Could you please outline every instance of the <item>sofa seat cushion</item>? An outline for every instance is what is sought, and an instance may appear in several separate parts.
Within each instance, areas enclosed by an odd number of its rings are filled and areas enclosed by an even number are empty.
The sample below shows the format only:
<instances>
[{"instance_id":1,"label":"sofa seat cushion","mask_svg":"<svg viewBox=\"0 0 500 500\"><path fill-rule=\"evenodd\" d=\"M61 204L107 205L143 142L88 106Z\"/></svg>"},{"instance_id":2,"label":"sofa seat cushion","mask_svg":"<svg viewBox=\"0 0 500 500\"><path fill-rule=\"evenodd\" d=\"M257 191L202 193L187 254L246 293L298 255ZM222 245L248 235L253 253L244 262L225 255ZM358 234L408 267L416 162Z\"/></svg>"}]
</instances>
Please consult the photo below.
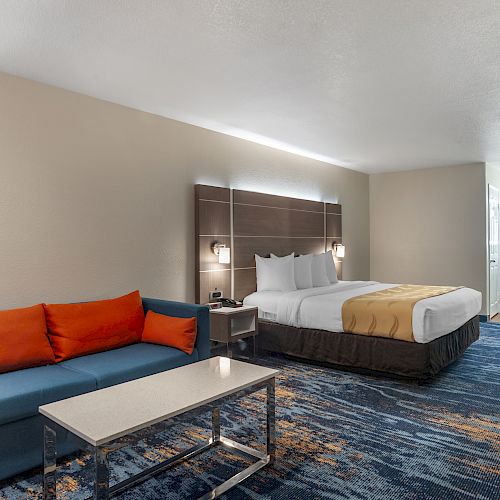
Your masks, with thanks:
<instances>
[{"instance_id":1,"label":"sofa seat cushion","mask_svg":"<svg viewBox=\"0 0 500 500\"><path fill-rule=\"evenodd\" d=\"M0 425L37 415L39 406L94 390L96 389L96 383L94 378L88 374L65 369L59 365L52 365L26 369L0 374Z\"/></svg>"},{"instance_id":2,"label":"sofa seat cushion","mask_svg":"<svg viewBox=\"0 0 500 500\"><path fill-rule=\"evenodd\" d=\"M199 360L197 349L190 355L174 348L159 345L144 343L138 343L129 346L72 359L62 362L59 366L93 376L97 384L98 389L125 382L188 364Z\"/></svg>"}]
</instances>

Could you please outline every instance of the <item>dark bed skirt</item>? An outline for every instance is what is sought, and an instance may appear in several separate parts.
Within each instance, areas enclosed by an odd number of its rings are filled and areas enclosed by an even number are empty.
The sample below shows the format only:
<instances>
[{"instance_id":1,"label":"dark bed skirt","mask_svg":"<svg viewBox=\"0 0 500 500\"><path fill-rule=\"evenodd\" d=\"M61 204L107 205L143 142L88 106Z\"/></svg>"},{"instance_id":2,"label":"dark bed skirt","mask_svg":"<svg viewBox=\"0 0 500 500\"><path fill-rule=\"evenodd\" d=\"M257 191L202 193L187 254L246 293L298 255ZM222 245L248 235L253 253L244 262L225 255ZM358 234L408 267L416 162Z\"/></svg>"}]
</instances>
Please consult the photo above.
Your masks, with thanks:
<instances>
[{"instance_id":1,"label":"dark bed skirt","mask_svg":"<svg viewBox=\"0 0 500 500\"><path fill-rule=\"evenodd\" d=\"M427 379L435 375L442 369L462 355L466 348L479 338L479 316L476 316L450 334L438 338L429 343L406 342L392 339L292 327L259 319L259 348L265 350L279 353L316 362L332 364L341 367L387 373L415 379Z\"/></svg>"}]
</instances>

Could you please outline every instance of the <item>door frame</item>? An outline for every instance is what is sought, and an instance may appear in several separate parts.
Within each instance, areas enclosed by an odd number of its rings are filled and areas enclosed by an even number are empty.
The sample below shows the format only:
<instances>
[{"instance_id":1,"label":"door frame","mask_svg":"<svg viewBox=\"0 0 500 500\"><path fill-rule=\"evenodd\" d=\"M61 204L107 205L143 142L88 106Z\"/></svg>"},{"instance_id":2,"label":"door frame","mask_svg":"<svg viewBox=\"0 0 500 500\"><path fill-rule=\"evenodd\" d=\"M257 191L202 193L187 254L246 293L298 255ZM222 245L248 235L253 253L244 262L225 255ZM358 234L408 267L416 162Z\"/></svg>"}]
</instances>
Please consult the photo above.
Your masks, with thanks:
<instances>
[{"instance_id":1,"label":"door frame","mask_svg":"<svg viewBox=\"0 0 500 500\"><path fill-rule=\"evenodd\" d=\"M500 295L498 290L500 285L500 222L500 190L491 184L488 184L488 240L487 242L488 258L488 317L491 318L500 312ZM493 256L496 261L496 275L494 280L491 279L492 273L492 260L491 249L492 233L491 229L492 225L491 220L491 192L495 190L497 203L497 223L498 227L496 232L497 236L497 254ZM497 299L493 305L492 300L492 285L494 282L496 286L496 291L493 292Z\"/></svg>"}]
</instances>

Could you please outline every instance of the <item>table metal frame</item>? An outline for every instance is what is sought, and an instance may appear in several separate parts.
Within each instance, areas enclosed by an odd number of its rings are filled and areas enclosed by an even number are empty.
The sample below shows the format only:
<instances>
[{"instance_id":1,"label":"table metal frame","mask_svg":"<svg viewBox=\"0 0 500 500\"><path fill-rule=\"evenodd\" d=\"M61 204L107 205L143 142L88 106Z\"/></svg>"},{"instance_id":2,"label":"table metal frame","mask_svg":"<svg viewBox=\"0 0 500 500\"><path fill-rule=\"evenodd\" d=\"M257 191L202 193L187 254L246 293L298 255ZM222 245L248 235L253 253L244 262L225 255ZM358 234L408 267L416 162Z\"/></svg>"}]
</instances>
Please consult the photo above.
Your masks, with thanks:
<instances>
[{"instance_id":1,"label":"table metal frame","mask_svg":"<svg viewBox=\"0 0 500 500\"><path fill-rule=\"evenodd\" d=\"M258 459L252 464L199 498L205 500L216 498L267 465L274 463L276 442L275 431L275 377L267 379L198 407L181 413L133 433L124 436L97 446L82 441L82 448L90 449L95 458L95 481L93 498L97 500L107 499L150 478L155 475L181 462L189 459L216 446L221 446L248 459ZM181 417L199 415L211 410L212 430L212 437L162 462L110 487L109 482L109 455L113 452L164 430L179 421ZM267 389L267 422L266 451L262 452L222 436L220 421L220 406L246 396L262 389ZM57 443L57 430L60 426L45 416L44 429L44 459L43 482L43 498L47 500L56 500Z\"/></svg>"}]
</instances>

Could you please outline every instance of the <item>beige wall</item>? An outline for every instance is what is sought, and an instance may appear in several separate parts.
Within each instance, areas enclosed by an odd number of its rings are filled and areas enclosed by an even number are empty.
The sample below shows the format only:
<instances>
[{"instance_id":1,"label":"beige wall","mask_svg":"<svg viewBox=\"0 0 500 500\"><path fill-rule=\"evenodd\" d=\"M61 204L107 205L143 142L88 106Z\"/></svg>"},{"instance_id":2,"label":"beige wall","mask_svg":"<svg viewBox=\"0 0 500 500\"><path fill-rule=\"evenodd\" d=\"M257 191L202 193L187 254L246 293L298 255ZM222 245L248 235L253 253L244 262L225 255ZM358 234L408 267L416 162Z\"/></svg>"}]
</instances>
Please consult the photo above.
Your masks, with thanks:
<instances>
[{"instance_id":1,"label":"beige wall","mask_svg":"<svg viewBox=\"0 0 500 500\"><path fill-rule=\"evenodd\" d=\"M483 313L486 305L486 245L485 164L468 165L374 175L370 176L370 210L371 280L398 283L415 283L463 285L477 289L483 293Z\"/></svg>"},{"instance_id":2,"label":"beige wall","mask_svg":"<svg viewBox=\"0 0 500 500\"><path fill-rule=\"evenodd\" d=\"M199 182L340 203L344 206L343 231L347 248L344 269L344 279L369 279L369 181L367 175L300 157L192 126L0 73L0 309L26 305L42 301L74 301L111 296L139 288L144 295L183 300L194 300L194 227L193 184Z\"/></svg>"}]
</instances>

